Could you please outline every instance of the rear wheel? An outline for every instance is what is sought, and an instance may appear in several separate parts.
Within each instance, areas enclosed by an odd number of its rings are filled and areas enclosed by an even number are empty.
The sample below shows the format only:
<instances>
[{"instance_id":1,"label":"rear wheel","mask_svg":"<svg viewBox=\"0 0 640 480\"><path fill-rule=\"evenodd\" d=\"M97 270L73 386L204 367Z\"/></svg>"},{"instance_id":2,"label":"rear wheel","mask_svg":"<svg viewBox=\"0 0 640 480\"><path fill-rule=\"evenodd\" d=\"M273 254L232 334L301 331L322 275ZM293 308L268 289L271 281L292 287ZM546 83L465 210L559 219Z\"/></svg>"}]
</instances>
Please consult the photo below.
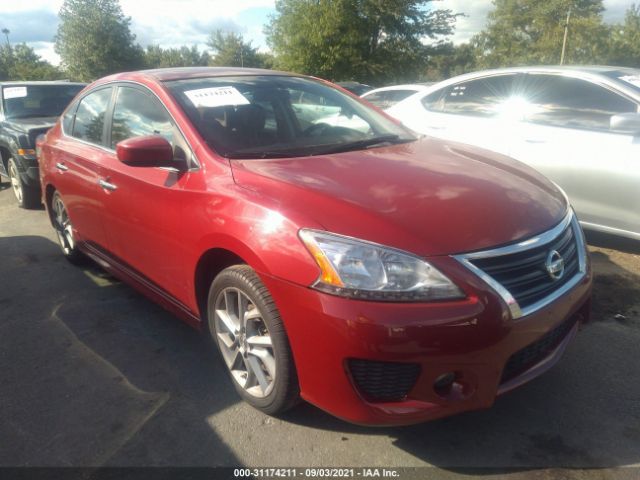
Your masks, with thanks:
<instances>
[{"instance_id":1,"label":"rear wheel","mask_svg":"<svg viewBox=\"0 0 640 480\"><path fill-rule=\"evenodd\" d=\"M7 171L11 185L19 206L22 208L31 209L38 208L41 204L39 190L26 186L22 181L15 161L13 158L9 158L7 165Z\"/></svg>"},{"instance_id":2,"label":"rear wheel","mask_svg":"<svg viewBox=\"0 0 640 480\"><path fill-rule=\"evenodd\" d=\"M211 286L208 299L208 327L212 338L217 345L237 391L247 403L267 414L274 415L284 412L296 404L299 398L299 390L296 372L287 336L278 311L268 291L253 269L245 265L237 265L224 270L216 277Z\"/></svg>"},{"instance_id":3,"label":"rear wheel","mask_svg":"<svg viewBox=\"0 0 640 480\"><path fill-rule=\"evenodd\" d=\"M73 227L70 220L64 203L60 194L56 191L53 195L51 204L52 220L61 249L66 259L75 264L81 263L84 259L84 257L77 247L73 232Z\"/></svg>"}]
</instances>

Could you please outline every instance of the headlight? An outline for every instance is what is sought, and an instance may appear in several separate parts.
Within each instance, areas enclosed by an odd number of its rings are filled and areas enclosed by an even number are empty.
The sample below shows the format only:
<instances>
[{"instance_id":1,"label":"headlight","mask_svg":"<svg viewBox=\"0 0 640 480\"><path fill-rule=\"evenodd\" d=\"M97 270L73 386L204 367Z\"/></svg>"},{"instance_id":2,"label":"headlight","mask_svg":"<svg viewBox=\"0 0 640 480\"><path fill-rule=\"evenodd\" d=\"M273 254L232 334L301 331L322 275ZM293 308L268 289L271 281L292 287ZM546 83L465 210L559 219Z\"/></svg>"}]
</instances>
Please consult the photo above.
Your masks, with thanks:
<instances>
[{"instance_id":1,"label":"headlight","mask_svg":"<svg viewBox=\"0 0 640 480\"><path fill-rule=\"evenodd\" d=\"M456 285L433 266L421 259L401 251L371 243L324 232L306 229L302 229L299 233L301 239L313 256L321 270L321 274L313 288L341 296L370 300L387 301L428 301L465 298L464 294Z\"/></svg>"}]
</instances>

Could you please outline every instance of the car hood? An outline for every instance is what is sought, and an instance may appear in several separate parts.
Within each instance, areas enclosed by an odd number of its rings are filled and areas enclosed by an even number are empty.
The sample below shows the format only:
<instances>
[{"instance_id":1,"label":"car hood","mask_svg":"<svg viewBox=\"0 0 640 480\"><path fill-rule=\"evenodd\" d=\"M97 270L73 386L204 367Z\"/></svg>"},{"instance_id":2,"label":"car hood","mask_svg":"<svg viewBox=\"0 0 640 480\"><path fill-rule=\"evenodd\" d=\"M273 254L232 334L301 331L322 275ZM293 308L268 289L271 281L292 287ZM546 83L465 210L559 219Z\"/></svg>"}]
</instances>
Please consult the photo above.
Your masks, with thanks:
<instances>
[{"instance_id":1,"label":"car hood","mask_svg":"<svg viewBox=\"0 0 640 480\"><path fill-rule=\"evenodd\" d=\"M58 117L56 116L48 116L44 117L18 118L5 120L4 123L14 130L23 133L27 133L34 129L45 129L53 127Z\"/></svg>"},{"instance_id":2,"label":"car hood","mask_svg":"<svg viewBox=\"0 0 640 480\"><path fill-rule=\"evenodd\" d=\"M292 210L319 224L326 230L399 248L423 256L452 254L484 249L509 243L536 235L556 225L566 214L568 208L564 195L555 185L527 166L509 158L470 146L426 138L408 144L330 155L285 159L231 160L234 179L240 185L280 201L283 215Z\"/></svg>"}]
</instances>

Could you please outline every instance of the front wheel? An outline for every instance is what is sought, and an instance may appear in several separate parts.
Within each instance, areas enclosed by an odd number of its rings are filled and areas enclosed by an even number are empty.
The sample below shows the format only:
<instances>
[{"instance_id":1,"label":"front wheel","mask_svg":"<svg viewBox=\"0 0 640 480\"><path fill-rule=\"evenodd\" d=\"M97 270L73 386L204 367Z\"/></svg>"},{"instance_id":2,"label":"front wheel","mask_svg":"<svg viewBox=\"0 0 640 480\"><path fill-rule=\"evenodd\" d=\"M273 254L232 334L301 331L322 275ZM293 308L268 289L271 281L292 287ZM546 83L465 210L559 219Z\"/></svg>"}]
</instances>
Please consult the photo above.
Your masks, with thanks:
<instances>
[{"instance_id":1,"label":"front wheel","mask_svg":"<svg viewBox=\"0 0 640 480\"><path fill-rule=\"evenodd\" d=\"M282 413L296 404L299 398L299 389L296 372L288 340L281 318L272 298L266 288L253 269L245 265L237 265L224 270L216 277L211 286L208 299L208 325L210 334L217 345L237 391L246 402L266 414L273 415Z\"/></svg>"},{"instance_id":2,"label":"front wheel","mask_svg":"<svg viewBox=\"0 0 640 480\"><path fill-rule=\"evenodd\" d=\"M73 227L69 218L66 207L59 192L55 191L53 195L51 203L52 221L61 249L65 258L74 264L82 263L84 257L77 247L73 232Z\"/></svg>"},{"instance_id":3,"label":"front wheel","mask_svg":"<svg viewBox=\"0 0 640 480\"><path fill-rule=\"evenodd\" d=\"M26 186L23 182L19 174L15 159L9 158L7 165L7 171L14 194L18 202L19 207L29 209L33 209L38 208L41 204L39 190Z\"/></svg>"}]
</instances>

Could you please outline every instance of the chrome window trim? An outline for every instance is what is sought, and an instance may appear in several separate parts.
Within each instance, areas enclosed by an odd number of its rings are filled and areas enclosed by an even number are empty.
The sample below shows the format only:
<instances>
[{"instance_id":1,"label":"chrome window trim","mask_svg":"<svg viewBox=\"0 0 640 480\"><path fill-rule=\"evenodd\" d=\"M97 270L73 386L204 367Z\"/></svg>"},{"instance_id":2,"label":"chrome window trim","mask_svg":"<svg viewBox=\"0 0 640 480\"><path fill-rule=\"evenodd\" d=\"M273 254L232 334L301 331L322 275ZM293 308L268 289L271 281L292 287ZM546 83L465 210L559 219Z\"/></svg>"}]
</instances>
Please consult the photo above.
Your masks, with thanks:
<instances>
[{"instance_id":1,"label":"chrome window trim","mask_svg":"<svg viewBox=\"0 0 640 480\"><path fill-rule=\"evenodd\" d=\"M94 88L83 93L82 97L73 102L70 108L76 107L86 96L105 86L116 87L120 84L132 84L141 87L147 92L154 96L160 103L182 136L185 142L189 147L195 166L185 170L189 172L197 171L203 167L194 151L193 147L184 132L175 118L167 108L157 94L151 90L148 86L142 83L131 80L113 80L108 82L102 83ZM108 147L81 140L67 133L64 129L64 122L60 121L61 133L67 138L79 141L84 144L96 147L113 154L117 154L115 150ZM60 118L65 114L67 110L65 110Z\"/></svg>"},{"instance_id":2,"label":"chrome window trim","mask_svg":"<svg viewBox=\"0 0 640 480\"><path fill-rule=\"evenodd\" d=\"M509 309L514 320L527 316L545 307L575 287L586 275L587 265L586 243L582 230L572 208L560 223L551 229L539 235L515 244L484 251L457 255L452 257L479 277L498 293ZM473 264L471 260L506 255L517 253L548 244L555 240L570 224L572 228L578 256L578 272L566 283L543 299L525 308L521 308L512 294L495 279Z\"/></svg>"}]
</instances>

